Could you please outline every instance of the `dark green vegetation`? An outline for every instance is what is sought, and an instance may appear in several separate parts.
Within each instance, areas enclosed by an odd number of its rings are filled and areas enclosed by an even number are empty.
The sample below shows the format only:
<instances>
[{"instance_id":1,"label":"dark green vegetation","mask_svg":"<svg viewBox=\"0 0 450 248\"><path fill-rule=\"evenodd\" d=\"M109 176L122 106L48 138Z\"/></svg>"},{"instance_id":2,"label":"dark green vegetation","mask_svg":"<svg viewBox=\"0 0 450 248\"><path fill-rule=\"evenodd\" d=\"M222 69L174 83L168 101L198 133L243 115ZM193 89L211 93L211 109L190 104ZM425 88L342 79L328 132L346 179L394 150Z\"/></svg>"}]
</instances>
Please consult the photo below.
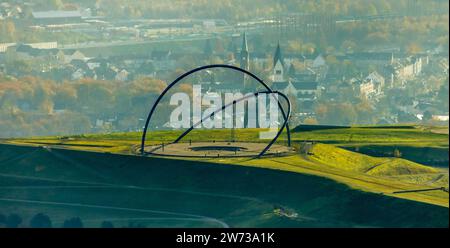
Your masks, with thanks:
<instances>
[{"instance_id":1,"label":"dark green vegetation","mask_svg":"<svg viewBox=\"0 0 450 248\"><path fill-rule=\"evenodd\" d=\"M303 226L308 227L359 227L363 226L402 227L448 227L448 208L364 192L324 178L296 173L274 170L219 164L197 161L178 160L85 152L37 147L25 147L10 145L0 145L0 208L3 214L19 213L26 224L36 214L41 212L49 216L54 226L62 226L69 217L79 217L85 226L99 227L106 220L117 226L213 226L258 227L262 226L279 227Z\"/></svg>"}]
</instances>

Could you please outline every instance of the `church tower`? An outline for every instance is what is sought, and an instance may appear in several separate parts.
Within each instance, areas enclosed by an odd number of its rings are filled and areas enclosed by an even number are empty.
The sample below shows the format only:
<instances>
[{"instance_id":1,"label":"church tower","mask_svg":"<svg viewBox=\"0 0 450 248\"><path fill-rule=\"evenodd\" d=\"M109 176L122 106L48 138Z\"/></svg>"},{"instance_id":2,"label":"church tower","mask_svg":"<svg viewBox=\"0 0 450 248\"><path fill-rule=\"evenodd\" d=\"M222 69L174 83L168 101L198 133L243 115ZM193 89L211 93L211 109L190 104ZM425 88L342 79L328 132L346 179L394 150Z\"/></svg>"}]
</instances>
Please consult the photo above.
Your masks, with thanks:
<instances>
[{"instance_id":1,"label":"church tower","mask_svg":"<svg viewBox=\"0 0 450 248\"><path fill-rule=\"evenodd\" d=\"M273 81L276 82L283 82L284 80L284 61L282 55L280 46L279 41L273 58Z\"/></svg>"},{"instance_id":2,"label":"church tower","mask_svg":"<svg viewBox=\"0 0 450 248\"><path fill-rule=\"evenodd\" d=\"M245 70L249 71L250 67L249 69L250 60L248 48L246 33L243 34L243 38L242 47L240 53L240 67ZM242 82L245 89L247 85L246 75L243 72L242 75Z\"/></svg>"}]
</instances>

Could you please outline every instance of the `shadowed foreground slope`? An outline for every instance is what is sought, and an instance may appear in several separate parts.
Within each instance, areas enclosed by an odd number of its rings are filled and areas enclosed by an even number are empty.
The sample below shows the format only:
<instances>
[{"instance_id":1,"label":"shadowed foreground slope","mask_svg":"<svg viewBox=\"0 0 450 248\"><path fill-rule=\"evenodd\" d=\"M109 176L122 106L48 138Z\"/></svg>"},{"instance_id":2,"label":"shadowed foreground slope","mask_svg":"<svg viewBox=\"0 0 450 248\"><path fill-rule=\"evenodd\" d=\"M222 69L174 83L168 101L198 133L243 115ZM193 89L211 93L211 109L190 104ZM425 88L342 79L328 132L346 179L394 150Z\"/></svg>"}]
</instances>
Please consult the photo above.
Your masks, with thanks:
<instances>
[{"instance_id":1,"label":"shadowed foreground slope","mask_svg":"<svg viewBox=\"0 0 450 248\"><path fill-rule=\"evenodd\" d=\"M98 227L102 221L110 221L116 226L176 227L174 226L225 227L351 227L365 226L388 227L448 227L448 208L359 191L325 178L275 170L189 161L107 154L44 148L0 145L0 213L5 214L16 213L22 216L24 222L23 226L27 226L31 217L40 212L47 214L55 227L61 226L64 220L74 217L80 217L85 226Z\"/></svg>"}]
</instances>

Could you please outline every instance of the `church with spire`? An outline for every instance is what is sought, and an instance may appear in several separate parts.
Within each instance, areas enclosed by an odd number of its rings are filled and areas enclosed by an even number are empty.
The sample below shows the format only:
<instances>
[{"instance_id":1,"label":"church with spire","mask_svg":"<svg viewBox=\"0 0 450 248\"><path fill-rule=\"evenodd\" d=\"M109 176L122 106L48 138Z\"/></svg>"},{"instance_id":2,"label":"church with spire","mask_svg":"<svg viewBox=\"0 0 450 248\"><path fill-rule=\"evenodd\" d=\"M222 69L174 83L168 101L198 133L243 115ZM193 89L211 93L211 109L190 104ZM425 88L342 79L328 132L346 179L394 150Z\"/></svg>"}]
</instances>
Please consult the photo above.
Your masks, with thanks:
<instances>
[{"instance_id":1,"label":"church with spire","mask_svg":"<svg viewBox=\"0 0 450 248\"><path fill-rule=\"evenodd\" d=\"M240 68L241 68L247 71L250 71L250 56L248 46L247 37L245 32L243 35L243 36L241 49L239 55ZM248 79L246 74L242 73L242 83L245 90L248 86Z\"/></svg>"},{"instance_id":2,"label":"church with spire","mask_svg":"<svg viewBox=\"0 0 450 248\"><path fill-rule=\"evenodd\" d=\"M298 58L292 57L285 58L282 49L280 42L277 43L272 59L269 61L265 52L253 52L251 55L250 53L247 33L242 33L239 41L230 43L230 49L233 54L233 59L227 63L233 64L237 63L239 67L247 71L255 70L252 66L263 68L270 64L271 70L268 83L275 90L282 92L287 95L293 100L295 99L294 103L301 112L307 114L313 112L313 106L319 92L318 89L317 75L313 71L306 73L302 70L299 74L296 69L293 62ZM208 76L209 82L203 82L204 88L207 92L210 89L222 93L233 92L254 92L255 82L251 83L253 79L241 72L235 74L235 79L228 83L218 82ZM215 53L210 40L205 43L204 56L208 57ZM319 59L314 60L314 63L320 64L320 56L318 56ZM234 49L240 45L240 49Z\"/></svg>"},{"instance_id":3,"label":"church with spire","mask_svg":"<svg viewBox=\"0 0 450 248\"><path fill-rule=\"evenodd\" d=\"M272 67L272 73L271 77L272 83L272 89L280 91L296 100L295 103L297 107L297 111L304 113L308 113L313 112L313 105L318 93L318 84L316 79L311 77L307 78L301 78L297 77L297 74L293 64L291 63L288 64L283 56L282 50L279 41L278 43L273 56Z\"/></svg>"},{"instance_id":4,"label":"church with spire","mask_svg":"<svg viewBox=\"0 0 450 248\"><path fill-rule=\"evenodd\" d=\"M286 80L284 79L285 65L284 60L281 53L281 50L279 42L278 42L273 59L273 71L272 78L273 82L283 82Z\"/></svg>"}]
</instances>

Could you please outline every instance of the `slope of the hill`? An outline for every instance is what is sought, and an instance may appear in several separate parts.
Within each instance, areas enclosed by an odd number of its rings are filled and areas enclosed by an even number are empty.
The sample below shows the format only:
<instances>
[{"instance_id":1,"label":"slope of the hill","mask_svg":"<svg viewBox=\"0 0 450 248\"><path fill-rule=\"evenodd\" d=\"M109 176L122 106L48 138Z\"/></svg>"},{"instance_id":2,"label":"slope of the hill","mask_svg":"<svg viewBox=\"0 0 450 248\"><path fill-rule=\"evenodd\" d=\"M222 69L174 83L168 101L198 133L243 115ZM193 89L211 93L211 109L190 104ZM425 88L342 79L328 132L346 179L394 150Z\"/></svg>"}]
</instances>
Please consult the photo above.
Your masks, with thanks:
<instances>
[{"instance_id":1,"label":"slope of the hill","mask_svg":"<svg viewBox=\"0 0 450 248\"><path fill-rule=\"evenodd\" d=\"M0 145L0 207L2 214L18 213L24 220L24 227L35 213L43 212L50 217L54 226L60 226L64 220L73 217L80 217L85 226L99 226L102 221L111 221L116 226L224 226L247 227L344 227L368 226L385 227L448 227L448 208L376 194L363 192L326 178L278 170L221 164L215 163L98 153L39 147Z\"/></svg>"},{"instance_id":2,"label":"slope of the hill","mask_svg":"<svg viewBox=\"0 0 450 248\"><path fill-rule=\"evenodd\" d=\"M432 127L408 125L374 126L339 127L327 126L315 126L300 126L295 128L293 136L294 140L312 140L337 146L360 153L372 156L381 157L394 157L396 153L403 158L422 164L447 168L449 163L449 142L448 127Z\"/></svg>"},{"instance_id":3,"label":"slope of the hill","mask_svg":"<svg viewBox=\"0 0 450 248\"><path fill-rule=\"evenodd\" d=\"M393 176L432 173L438 173L437 169L427 166L422 165L400 158L387 158L373 157L349 151L329 145L323 144L317 144L313 146L312 153L311 160L344 170L346 170L380 176Z\"/></svg>"},{"instance_id":4,"label":"slope of the hill","mask_svg":"<svg viewBox=\"0 0 450 248\"><path fill-rule=\"evenodd\" d=\"M400 126L393 126L367 126L345 127L321 126L302 126L294 128L292 134L293 144L297 148L306 142L314 141L314 146L310 152L304 154L300 153L294 156L247 161L239 159L213 159L208 162L216 162L269 168L322 176L344 183L354 188L376 193L381 193L412 200L435 204L448 207L448 193L441 190L430 192L413 192L406 194L392 194L396 191L407 190L418 190L442 187L448 190L448 133L439 131L445 128L406 125ZM4 140L3 143L26 145L56 147L78 150L131 154L140 143L141 133L133 132L129 133L91 134L61 137L40 137L25 139L18 139ZM217 130L199 130L195 129L184 139L195 141L216 140L225 140L230 137L230 130L223 129ZM147 136L148 144L174 141L181 133L180 129L177 131L150 131ZM259 129L235 129L235 138L242 141L251 141L268 142L257 138ZM375 154L364 155L367 147L376 147ZM396 156L402 158L394 158L393 150L398 150ZM436 161L440 163L439 167L432 166ZM431 163L421 164L416 161L423 161ZM284 140L278 142L284 144ZM343 146L346 150L339 148Z\"/></svg>"}]
</instances>

